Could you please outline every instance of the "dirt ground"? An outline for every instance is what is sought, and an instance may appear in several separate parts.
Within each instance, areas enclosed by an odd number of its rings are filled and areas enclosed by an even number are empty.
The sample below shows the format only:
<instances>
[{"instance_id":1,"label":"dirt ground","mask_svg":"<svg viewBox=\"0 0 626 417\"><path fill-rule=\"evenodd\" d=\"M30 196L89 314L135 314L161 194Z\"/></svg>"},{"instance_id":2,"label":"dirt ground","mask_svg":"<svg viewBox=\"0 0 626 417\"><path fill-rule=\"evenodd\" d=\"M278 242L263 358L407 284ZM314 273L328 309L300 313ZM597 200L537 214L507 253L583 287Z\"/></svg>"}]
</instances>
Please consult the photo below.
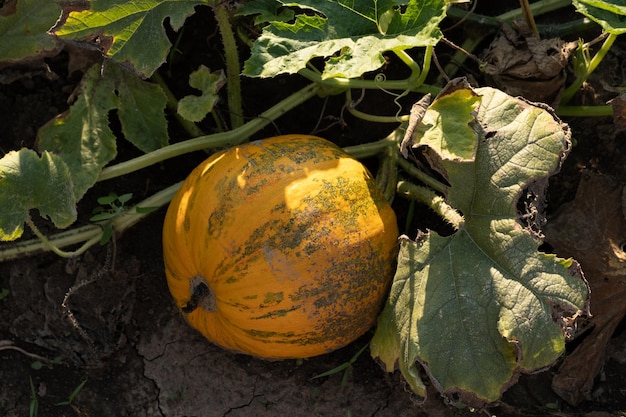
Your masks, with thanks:
<instances>
[{"instance_id":1,"label":"dirt ground","mask_svg":"<svg viewBox=\"0 0 626 417\"><path fill-rule=\"evenodd\" d=\"M161 249L161 226L165 212L162 208L109 246L95 248L75 260L62 260L51 253L0 264L0 290L9 290L0 300L0 417L28 416L37 405L39 416L151 416L177 417L188 416L390 416L582 416L593 417L626 416L626 330L617 311L615 330L610 332L606 351L600 346L589 350L589 362L597 361L601 367L587 396L576 407L568 404L552 390L553 379L560 373L561 362L535 375L524 375L504 395L501 401L485 410L474 410L446 403L432 389L423 405L412 398L399 373L387 374L364 351L347 370L322 378L313 377L351 360L371 337L371 332L337 352L307 360L270 362L225 351L211 344L185 324L172 301L166 286ZM610 241L622 252L626 241L624 186L626 182L626 136L616 129L611 118L568 118L576 143L561 172L551 180L548 195L548 224L563 219L560 228L546 228L547 249L577 252L580 248L562 243L569 240L594 242L592 249L581 252L593 275L605 280L609 275L620 287L626 278L624 263L610 261L603 251L607 243L607 229L619 235ZM3 152L34 144L37 128L64 110L79 77L67 73L67 54L48 60L55 77L33 72L9 84L0 84L0 148ZM343 98L312 99L303 108L267 128L259 137L289 132L309 133L321 121L322 134L343 146L381 137L390 127L355 123L348 118L343 129L338 124ZM86 222L98 196L113 190L119 193L133 192L137 201L183 178L205 155L180 157L130 177L97 184L80 203L81 222ZM303 80L280 78L268 81L244 81L247 114L257 114L281 98L278 90L293 91ZM607 178L614 193L605 192L604 184L587 188L608 197L601 208L583 205L597 195L577 193L582 180L596 181L597 177ZM621 78L621 85L626 85L622 74L624 47L616 47L597 77ZM570 355L594 336L591 329L567 346ZM626 295L618 293L619 297L597 302L614 306L626 305ZM136 151L120 146L120 160L134 156ZM378 109L378 97L373 93L363 105ZM589 92L589 97L601 103L605 96ZM82 389L73 397L72 392L84 382Z\"/></svg>"}]
</instances>

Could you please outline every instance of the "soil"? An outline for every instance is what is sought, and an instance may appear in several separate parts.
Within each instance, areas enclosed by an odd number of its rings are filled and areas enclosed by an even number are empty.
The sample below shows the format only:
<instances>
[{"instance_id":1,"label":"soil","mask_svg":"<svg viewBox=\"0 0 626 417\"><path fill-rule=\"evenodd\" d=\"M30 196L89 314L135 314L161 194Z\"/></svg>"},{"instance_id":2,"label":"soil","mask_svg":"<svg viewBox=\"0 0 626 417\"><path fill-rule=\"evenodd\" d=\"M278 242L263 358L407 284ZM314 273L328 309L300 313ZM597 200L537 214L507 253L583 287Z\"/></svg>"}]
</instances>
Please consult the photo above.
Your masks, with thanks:
<instances>
[{"instance_id":1,"label":"soil","mask_svg":"<svg viewBox=\"0 0 626 417\"><path fill-rule=\"evenodd\" d=\"M618 325L608 343L607 351L597 351L602 366L587 397L574 407L553 392L551 384L562 363L532 375L525 375L503 395L502 400L482 411L445 402L431 386L425 404L413 397L398 372L389 375L366 353L355 356L369 341L371 332L341 350L311 359L272 362L224 351L187 326L173 304L165 281L161 244L161 226L165 212L162 208L109 245L93 248L77 259L65 260L49 253L0 264L0 289L10 291L0 299L0 416L31 416L36 405L39 416L168 416L377 416L463 416L486 415L509 416L626 416L626 326ZM0 149L4 152L24 146L34 146L38 127L68 108L68 100L80 78L80 71L69 72L68 62L76 57L76 52L67 50L46 60L50 71L29 67L11 69L19 74L10 84L0 84ZM626 139L610 118L579 117L565 120L572 128L575 144L560 173L551 179L548 194L548 223L575 201L579 182L585 174L609 177L620 186L626 185ZM313 99L258 134L258 138L288 132L317 133L343 146L382 138L393 126L359 122L342 113L343 96ZM177 158L128 177L97 184L81 201L79 223L86 223L97 197L112 191L120 193L132 192L137 201L181 179L207 155L197 154ZM249 117L257 114L306 83L295 76L263 80L244 80L245 112ZM612 95L602 89L601 79L615 81L614 85L624 85L624 44L617 43L579 100L601 103ZM199 62L216 60L217 50L203 45L192 61L174 62L171 83L176 94L188 94L184 81ZM396 111L384 92L369 92L360 109L380 113ZM210 39L213 30L191 18L186 36ZM577 228L599 215L590 210L566 227ZM403 67L391 58L385 70L391 76L402 77ZM138 154L121 140L118 159L123 160ZM437 227L425 211L422 223L405 232L415 236L415 227ZM353 360L348 369L320 378L316 376ZM173 120L169 123L173 139L185 136ZM568 355L584 343L585 334L568 345ZM402 104L411 103L416 97L408 96ZM614 202L621 212L622 199ZM626 274L621 265L621 283ZM71 394L84 382L77 395ZM191 49L197 45L181 42ZM625 303L623 298L611 302Z\"/></svg>"}]
</instances>

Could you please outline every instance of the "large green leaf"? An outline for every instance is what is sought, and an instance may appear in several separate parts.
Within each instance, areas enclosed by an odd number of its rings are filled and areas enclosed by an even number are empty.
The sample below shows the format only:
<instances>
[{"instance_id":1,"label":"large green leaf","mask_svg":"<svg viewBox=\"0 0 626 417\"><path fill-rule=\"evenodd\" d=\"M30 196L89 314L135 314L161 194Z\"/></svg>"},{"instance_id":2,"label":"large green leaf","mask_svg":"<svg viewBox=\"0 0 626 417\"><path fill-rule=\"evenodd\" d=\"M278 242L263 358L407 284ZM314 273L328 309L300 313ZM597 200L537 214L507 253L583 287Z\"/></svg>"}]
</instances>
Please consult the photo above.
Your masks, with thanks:
<instances>
[{"instance_id":1,"label":"large green leaf","mask_svg":"<svg viewBox=\"0 0 626 417\"><path fill-rule=\"evenodd\" d=\"M90 42L98 39L98 44L108 56L117 62L131 68L144 78L150 77L165 60L171 45L168 39L163 23L166 18L174 30L178 30L183 24L186 18L194 13L194 7L207 2L199 0L146 0L138 1L116 0L92 0L88 2L90 8L86 10L76 10L74 4L69 2L63 4L64 21L60 27L55 28L54 33L62 39L77 41Z\"/></svg>"},{"instance_id":2,"label":"large green leaf","mask_svg":"<svg viewBox=\"0 0 626 417\"><path fill-rule=\"evenodd\" d=\"M607 32L617 35L626 33L626 3L622 0L572 0L577 11L599 24Z\"/></svg>"},{"instance_id":3,"label":"large green leaf","mask_svg":"<svg viewBox=\"0 0 626 417\"><path fill-rule=\"evenodd\" d=\"M256 25L260 25L264 23L276 21L285 22L292 20L295 14L292 9L283 8L283 5L277 0L257 0L244 3L237 12L238 15L255 15L254 24Z\"/></svg>"},{"instance_id":4,"label":"large green leaf","mask_svg":"<svg viewBox=\"0 0 626 417\"><path fill-rule=\"evenodd\" d=\"M116 139L109 125L109 113L116 108L125 137L143 151L148 152L159 148L167 143L168 137L164 112L166 97L159 87L141 80L115 65L108 65L101 75L100 65L95 65L84 76L80 95L69 111L48 122L38 131L38 146L40 150L50 151L61 157L69 168L77 201L94 184L102 168L116 156Z\"/></svg>"},{"instance_id":5,"label":"large green leaf","mask_svg":"<svg viewBox=\"0 0 626 417\"><path fill-rule=\"evenodd\" d=\"M330 57L326 62L322 78L338 77L355 78L366 72L376 70L384 64L383 52L435 45L442 36L438 26L445 16L446 0L410 0L402 12L395 0L363 0L358 2L345 0L304 0L295 2L280 1L285 7L296 7L307 12L297 14L294 23L274 21L264 29L262 35L254 43L251 56L245 63L243 74L254 77L270 77L284 73L295 73L304 68L311 59L317 57Z\"/></svg>"},{"instance_id":6,"label":"large green leaf","mask_svg":"<svg viewBox=\"0 0 626 417\"><path fill-rule=\"evenodd\" d=\"M0 241L13 240L19 238L23 232L23 226L29 214L29 210L37 208L41 216L49 218L57 227L62 228L71 224L76 218L75 200L68 168L61 158L56 155L46 152L42 153L41 157L34 151L24 148L19 151L11 151L0 160Z\"/></svg>"},{"instance_id":7,"label":"large green leaf","mask_svg":"<svg viewBox=\"0 0 626 417\"><path fill-rule=\"evenodd\" d=\"M557 171L570 146L568 129L548 111L489 87L475 90L482 98L476 115L479 139L474 131L456 139L475 146L475 159L460 159L431 146L438 152L449 183L447 202L463 214L464 222L454 234L443 237L434 232L427 233L414 242L406 237L402 238L397 270L388 302L379 320L379 326L372 342L372 355L381 359L389 371L397 364L412 388L421 396L425 390L419 375L418 362L444 394L453 394L465 401L481 403L495 401L519 372L530 371L550 365L564 352L564 335L555 318L587 310L589 292L580 267L575 261L562 259L537 251L541 241L518 212L519 198L526 186L540 194L546 178ZM446 123L442 122L435 129L446 130ZM467 114L459 114L463 121Z\"/></svg>"},{"instance_id":8,"label":"large green leaf","mask_svg":"<svg viewBox=\"0 0 626 417\"><path fill-rule=\"evenodd\" d=\"M17 0L15 12L7 15L0 16L0 62L9 63L19 62L24 59L38 56L58 50L58 45L56 40L46 32L54 25L58 18L61 10L55 1L47 0Z\"/></svg>"}]
</instances>

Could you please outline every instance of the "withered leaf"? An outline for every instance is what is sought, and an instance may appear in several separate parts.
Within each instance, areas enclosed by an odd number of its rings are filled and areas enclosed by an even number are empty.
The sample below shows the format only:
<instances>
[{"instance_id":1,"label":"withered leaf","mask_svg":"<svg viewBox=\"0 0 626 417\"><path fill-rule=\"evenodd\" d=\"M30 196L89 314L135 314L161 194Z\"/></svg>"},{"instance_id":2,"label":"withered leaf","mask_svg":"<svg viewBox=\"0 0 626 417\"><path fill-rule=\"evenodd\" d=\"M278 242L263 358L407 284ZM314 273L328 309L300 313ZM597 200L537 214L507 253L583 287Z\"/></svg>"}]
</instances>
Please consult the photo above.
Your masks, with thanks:
<instances>
[{"instance_id":1,"label":"withered leaf","mask_svg":"<svg viewBox=\"0 0 626 417\"><path fill-rule=\"evenodd\" d=\"M614 179L603 175L586 172L581 179L575 199L563 207L557 216L548 223L545 229L545 239L554 249L559 256L571 256L576 258L583 267L592 292L591 305L592 317L589 322L593 327L573 353L566 357L553 381L553 390L570 404L577 404L584 399L589 398L595 378L604 364L606 347L616 328L626 315L626 255L623 251L621 245L626 237L626 217L623 210L623 200L626 187Z\"/></svg>"}]
</instances>

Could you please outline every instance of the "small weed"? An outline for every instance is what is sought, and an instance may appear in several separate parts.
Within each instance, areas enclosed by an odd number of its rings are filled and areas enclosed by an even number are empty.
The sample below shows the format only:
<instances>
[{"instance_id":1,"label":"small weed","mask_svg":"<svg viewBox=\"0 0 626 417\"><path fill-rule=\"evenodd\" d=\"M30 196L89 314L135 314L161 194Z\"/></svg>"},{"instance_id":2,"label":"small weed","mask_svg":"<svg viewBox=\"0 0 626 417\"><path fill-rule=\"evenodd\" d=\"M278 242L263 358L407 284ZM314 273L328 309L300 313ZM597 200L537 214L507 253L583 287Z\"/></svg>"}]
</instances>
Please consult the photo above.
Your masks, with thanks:
<instances>
[{"instance_id":1,"label":"small weed","mask_svg":"<svg viewBox=\"0 0 626 417\"><path fill-rule=\"evenodd\" d=\"M30 400L29 411L29 417L36 417L38 414L39 403L37 395L32 378L33 377L29 377L30 386L31 390Z\"/></svg>"},{"instance_id":2,"label":"small weed","mask_svg":"<svg viewBox=\"0 0 626 417\"><path fill-rule=\"evenodd\" d=\"M97 222L106 222L103 226L103 234L99 243L103 245L107 243L111 237L113 232L113 225L109 222L114 218L127 210L126 204L132 197L132 193L126 193L121 195L111 192L106 196L102 196L97 199L99 206L93 209L93 215L90 219L90 221Z\"/></svg>"},{"instance_id":3,"label":"small weed","mask_svg":"<svg viewBox=\"0 0 626 417\"><path fill-rule=\"evenodd\" d=\"M549 402L545 404L545 407L552 410L560 410L561 408L561 403L557 400L553 402Z\"/></svg>"},{"instance_id":4,"label":"small weed","mask_svg":"<svg viewBox=\"0 0 626 417\"><path fill-rule=\"evenodd\" d=\"M116 193L112 192L105 196L99 197L97 200L100 205L93 210L93 215L89 220L95 222L109 220L121 213L127 210L126 204L132 197L132 193L126 193L118 196Z\"/></svg>"},{"instance_id":5,"label":"small weed","mask_svg":"<svg viewBox=\"0 0 626 417\"><path fill-rule=\"evenodd\" d=\"M1 288L3 289L0 289L0 300L2 301L6 301L10 293L9 289L5 288Z\"/></svg>"},{"instance_id":6,"label":"small weed","mask_svg":"<svg viewBox=\"0 0 626 417\"><path fill-rule=\"evenodd\" d=\"M62 363L61 357L55 357L54 359L45 361L37 360L31 363L31 368L34 370L39 370L41 369L45 366L50 369L52 369L53 365L56 365Z\"/></svg>"},{"instance_id":7,"label":"small weed","mask_svg":"<svg viewBox=\"0 0 626 417\"><path fill-rule=\"evenodd\" d=\"M342 380L341 386L342 388L346 386L350 368L356 361L369 345L366 344L349 360L334 368L330 370L314 376L310 380L316 379L327 376L332 375L339 372L344 371L344 374Z\"/></svg>"},{"instance_id":8,"label":"small weed","mask_svg":"<svg viewBox=\"0 0 626 417\"><path fill-rule=\"evenodd\" d=\"M92 212L92 216L89 220L93 222L102 222L103 234L100 240L100 244L103 245L109 241L113 233L113 227L112 220L124 212L128 211L128 206L125 204L129 202L133 195L132 193L126 193L121 195L111 192L106 196L102 196L97 199L97 201L100 206L95 207ZM137 214L146 214L158 209L158 207L136 207Z\"/></svg>"},{"instance_id":9,"label":"small weed","mask_svg":"<svg viewBox=\"0 0 626 417\"><path fill-rule=\"evenodd\" d=\"M167 396L168 400L175 402L177 401L181 401L186 399L190 396L187 392L183 391L173 391L175 392L170 392Z\"/></svg>"},{"instance_id":10,"label":"small weed","mask_svg":"<svg viewBox=\"0 0 626 417\"><path fill-rule=\"evenodd\" d=\"M72 403L78 395L86 383L88 379L85 379L72 391L68 397L68 400L54 404L57 406L68 406L72 404Z\"/></svg>"}]
</instances>

